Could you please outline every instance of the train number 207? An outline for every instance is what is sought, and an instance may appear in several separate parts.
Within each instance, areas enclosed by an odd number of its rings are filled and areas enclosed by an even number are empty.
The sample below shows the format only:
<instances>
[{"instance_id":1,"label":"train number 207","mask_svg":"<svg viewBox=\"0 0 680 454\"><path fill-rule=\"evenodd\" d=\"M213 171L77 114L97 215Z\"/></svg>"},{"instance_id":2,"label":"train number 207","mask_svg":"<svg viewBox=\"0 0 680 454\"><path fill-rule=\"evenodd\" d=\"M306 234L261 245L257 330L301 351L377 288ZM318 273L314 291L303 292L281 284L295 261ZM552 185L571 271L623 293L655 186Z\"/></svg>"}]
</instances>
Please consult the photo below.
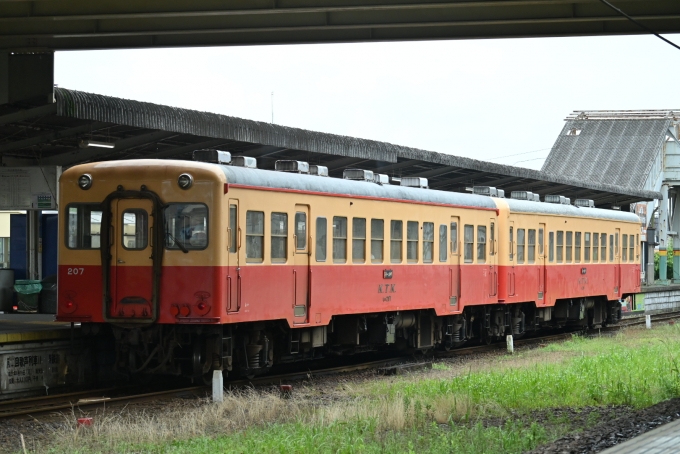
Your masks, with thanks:
<instances>
[{"instance_id":1,"label":"train number 207","mask_svg":"<svg viewBox=\"0 0 680 454\"><path fill-rule=\"evenodd\" d=\"M67 274L70 275L83 275L84 273L84 268L68 268L67 270Z\"/></svg>"}]
</instances>

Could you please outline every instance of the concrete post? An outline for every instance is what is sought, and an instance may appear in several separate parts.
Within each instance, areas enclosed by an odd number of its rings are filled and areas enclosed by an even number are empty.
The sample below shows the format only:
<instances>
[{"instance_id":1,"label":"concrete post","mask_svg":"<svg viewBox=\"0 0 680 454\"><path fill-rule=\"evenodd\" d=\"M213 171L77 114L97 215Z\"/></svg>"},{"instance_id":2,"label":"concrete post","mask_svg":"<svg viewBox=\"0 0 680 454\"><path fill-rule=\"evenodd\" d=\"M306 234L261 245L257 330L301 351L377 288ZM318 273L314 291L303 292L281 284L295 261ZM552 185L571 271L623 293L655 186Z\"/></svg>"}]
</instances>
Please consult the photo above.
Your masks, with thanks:
<instances>
[{"instance_id":1,"label":"concrete post","mask_svg":"<svg viewBox=\"0 0 680 454\"><path fill-rule=\"evenodd\" d=\"M655 229L649 227L646 232L646 240L645 244L647 253L647 260L645 272L645 285L654 285L654 260L655 238Z\"/></svg>"},{"instance_id":2,"label":"concrete post","mask_svg":"<svg viewBox=\"0 0 680 454\"><path fill-rule=\"evenodd\" d=\"M507 351L510 353L514 353L514 345L513 336L511 335L507 335L506 337Z\"/></svg>"},{"instance_id":3,"label":"concrete post","mask_svg":"<svg viewBox=\"0 0 680 454\"><path fill-rule=\"evenodd\" d=\"M665 253L667 251L668 243L669 207L669 185L665 183L661 185L662 200L660 201L659 212L659 225L657 226L658 232L660 256L659 265L659 280L663 283L667 283L668 278L667 273L667 257Z\"/></svg>"},{"instance_id":4,"label":"concrete post","mask_svg":"<svg viewBox=\"0 0 680 454\"><path fill-rule=\"evenodd\" d=\"M223 402L224 396L223 397L224 392L223 375L221 370L213 370L212 389L212 402L219 403Z\"/></svg>"}]
</instances>

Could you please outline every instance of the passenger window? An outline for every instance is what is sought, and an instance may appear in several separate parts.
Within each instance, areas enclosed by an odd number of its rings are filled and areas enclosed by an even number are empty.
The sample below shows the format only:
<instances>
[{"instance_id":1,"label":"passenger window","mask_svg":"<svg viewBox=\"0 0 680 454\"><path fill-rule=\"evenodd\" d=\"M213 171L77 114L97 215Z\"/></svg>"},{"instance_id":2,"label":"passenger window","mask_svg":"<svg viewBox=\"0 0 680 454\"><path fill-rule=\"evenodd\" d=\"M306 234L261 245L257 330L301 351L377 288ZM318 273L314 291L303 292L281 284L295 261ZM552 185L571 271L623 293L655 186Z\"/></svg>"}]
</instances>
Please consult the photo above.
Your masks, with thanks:
<instances>
[{"instance_id":1,"label":"passenger window","mask_svg":"<svg viewBox=\"0 0 680 454\"><path fill-rule=\"evenodd\" d=\"M423 263L433 263L434 247L434 223L424 222L423 225Z\"/></svg>"},{"instance_id":2,"label":"passenger window","mask_svg":"<svg viewBox=\"0 0 680 454\"><path fill-rule=\"evenodd\" d=\"M512 225L509 229L509 261L513 261L513 256L514 240L513 236L514 236L513 228Z\"/></svg>"},{"instance_id":3,"label":"passenger window","mask_svg":"<svg viewBox=\"0 0 680 454\"><path fill-rule=\"evenodd\" d=\"M345 263L347 259L347 217L337 217L337 216L333 218L333 261L336 263Z\"/></svg>"},{"instance_id":4,"label":"passenger window","mask_svg":"<svg viewBox=\"0 0 680 454\"><path fill-rule=\"evenodd\" d=\"M246 216L246 262L263 262L264 234L264 212L247 211Z\"/></svg>"},{"instance_id":5,"label":"passenger window","mask_svg":"<svg viewBox=\"0 0 680 454\"><path fill-rule=\"evenodd\" d=\"M609 255L609 260L610 262L614 262L615 252L614 245L615 247L614 238L615 235L609 235L610 250Z\"/></svg>"},{"instance_id":6,"label":"passenger window","mask_svg":"<svg viewBox=\"0 0 680 454\"><path fill-rule=\"evenodd\" d=\"M391 263L401 263L402 259L403 226L403 221L399 221L391 220L391 242L390 247Z\"/></svg>"},{"instance_id":7,"label":"passenger window","mask_svg":"<svg viewBox=\"0 0 680 454\"><path fill-rule=\"evenodd\" d=\"M575 232L575 251L574 260L576 263L580 263L581 259L581 232Z\"/></svg>"},{"instance_id":8,"label":"passenger window","mask_svg":"<svg viewBox=\"0 0 680 454\"><path fill-rule=\"evenodd\" d=\"M238 231L237 212L237 205L230 205L229 212L229 249L230 253L237 253L237 235Z\"/></svg>"},{"instance_id":9,"label":"passenger window","mask_svg":"<svg viewBox=\"0 0 680 454\"><path fill-rule=\"evenodd\" d=\"M569 231L567 232L566 233L566 263L571 263L572 261L572 252L573 236L573 232Z\"/></svg>"},{"instance_id":10,"label":"passenger window","mask_svg":"<svg viewBox=\"0 0 680 454\"><path fill-rule=\"evenodd\" d=\"M297 250L305 250L307 246L307 221L305 212L296 212L295 217L295 225L296 247Z\"/></svg>"},{"instance_id":11,"label":"passenger window","mask_svg":"<svg viewBox=\"0 0 680 454\"><path fill-rule=\"evenodd\" d=\"M352 245L352 259L354 263L365 263L366 247L366 218L353 218Z\"/></svg>"},{"instance_id":12,"label":"passenger window","mask_svg":"<svg viewBox=\"0 0 680 454\"><path fill-rule=\"evenodd\" d=\"M589 263L590 261L591 236L590 232L585 232L584 235L584 262Z\"/></svg>"},{"instance_id":13,"label":"passenger window","mask_svg":"<svg viewBox=\"0 0 680 454\"><path fill-rule=\"evenodd\" d=\"M639 259L640 253L640 245L639 234L636 234L635 246L636 254L636 258Z\"/></svg>"},{"instance_id":14,"label":"passenger window","mask_svg":"<svg viewBox=\"0 0 680 454\"><path fill-rule=\"evenodd\" d=\"M371 255L372 263L383 263L384 239L384 221L380 219L371 219Z\"/></svg>"},{"instance_id":15,"label":"passenger window","mask_svg":"<svg viewBox=\"0 0 680 454\"><path fill-rule=\"evenodd\" d=\"M592 253L593 261L594 263L599 261L599 233L593 233L593 248Z\"/></svg>"},{"instance_id":16,"label":"passenger window","mask_svg":"<svg viewBox=\"0 0 680 454\"><path fill-rule=\"evenodd\" d=\"M517 264L523 264L525 260L525 229L517 229L517 248L516 252L517 258Z\"/></svg>"},{"instance_id":17,"label":"passenger window","mask_svg":"<svg viewBox=\"0 0 680 454\"><path fill-rule=\"evenodd\" d=\"M414 221L407 221L407 261L412 262L418 262L418 238L419 234L418 229L419 229L418 222Z\"/></svg>"},{"instance_id":18,"label":"passenger window","mask_svg":"<svg viewBox=\"0 0 680 454\"><path fill-rule=\"evenodd\" d=\"M528 263L535 263L535 255L536 235L536 230L534 229L529 229L528 232Z\"/></svg>"},{"instance_id":19,"label":"passenger window","mask_svg":"<svg viewBox=\"0 0 680 454\"><path fill-rule=\"evenodd\" d=\"M486 257L486 240L487 226L477 226L477 263L485 263Z\"/></svg>"},{"instance_id":20,"label":"passenger window","mask_svg":"<svg viewBox=\"0 0 680 454\"><path fill-rule=\"evenodd\" d=\"M474 225L464 225L464 261L467 263L472 263L473 259L474 247Z\"/></svg>"},{"instance_id":21,"label":"passenger window","mask_svg":"<svg viewBox=\"0 0 680 454\"><path fill-rule=\"evenodd\" d=\"M619 234L617 231L615 234L615 242L614 246L615 246L614 256L620 255L619 240ZM612 256L612 260L614 260L613 258Z\"/></svg>"},{"instance_id":22,"label":"passenger window","mask_svg":"<svg viewBox=\"0 0 680 454\"><path fill-rule=\"evenodd\" d=\"M557 231L556 247L557 251L556 257L557 261L557 263L562 263L563 261L564 239L564 232L562 231Z\"/></svg>"},{"instance_id":23,"label":"passenger window","mask_svg":"<svg viewBox=\"0 0 680 454\"><path fill-rule=\"evenodd\" d=\"M458 235L457 222L453 222L450 224L451 232L451 250L452 254L458 254L458 249L459 239Z\"/></svg>"},{"instance_id":24,"label":"passenger window","mask_svg":"<svg viewBox=\"0 0 680 454\"><path fill-rule=\"evenodd\" d=\"M287 213L279 213L273 212L271 215L271 256L272 262L285 262L287 258ZM296 213L296 222L298 215L303 213Z\"/></svg>"},{"instance_id":25,"label":"passenger window","mask_svg":"<svg viewBox=\"0 0 680 454\"><path fill-rule=\"evenodd\" d=\"M125 249L132 250L141 250L146 249L148 242L148 223L147 212L142 209L130 209L124 211L122 217L122 244ZM204 247L207 240L203 229L201 236L197 230L192 237L193 245ZM198 222L203 220L200 218Z\"/></svg>"},{"instance_id":26,"label":"passenger window","mask_svg":"<svg viewBox=\"0 0 680 454\"><path fill-rule=\"evenodd\" d=\"M171 203L166 206L164 210L165 242L166 249L181 249L190 250L205 249L208 244L208 210L207 206L203 204Z\"/></svg>"},{"instance_id":27,"label":"passenger window","mask_svg":"<svg viewBox=\"0 0 680 454\"><path fill-rule=\"evenodd\" d=\"M448 234L446 225L442 224L439 228L439 262L446 262L448 258L448 253L447 249L448 241Z\"/></svg>"},{"instance_id":28,"label":"passenger window","mask_svg":"<svg viewBox=\"0 0 680 454\"><path fill-rule=\"evenodd\" d=\"M607 234L603 233L604 234L601 234L600 242L601 250L600 259L601 257L601 262L606 262L606 252Z\"/></svg>"},{"instance_id":29,"label":"passenger window","mask_svg":"<svg viewBox=\"0 0 680 454\"><path fill-rule=\"evenodd\" d=\"M71 249L96 249L100 248L100 231L102 215L101 207L95 204L74 204L68 206L68 214L66 230L67 231L66 240L67 247Z\"/></svg>"},{"instance_id":30,"label":"passenger window","mask_svg":"<svg viewBox=\"0 0 680 454\"><path fill-rule=\"evenodd\" d=\"M629 252L629 261L632 262L634 261L635 240L634 236L631 233L630 237Z\"/></svg>"},{"instance_id":31,"label":"passenger window","mask_svg":"<svg viewBox=\"0 0 680 454\"><path fill-rule=\"evenodd\" d=\"M495 223L491 221L490 225L489 240L489 248L490 254L492 257L495 253Z\"/></svg>"},{"instance_id":32,"label":"passenger window","mask_svg":"<svg viewBox=\"0 0 680 454\"><path fill-rule=\"evenodd\" d=\"M628 260L628 235L623 233L622 238L622 250L623 248L622 257L622 261L625 262Z\"/></svg>"},{"instance_id":33,"label":"passenger window","mask_svg":"<svg viewBox=\"0 0 680 454\"><path fill-rule=\"evenodd\" d=\"M539 255L543 256L544 252L544 231L541 227L538 232L538 241Z\"/></svg>"},{"instance_id":34,"label":"passenger window","mask_svg":"<svg viewBox=\"0 0 680 454\"><path fill-rule=\"evenodd\" d=\"M327 219L323 217L317 217L316 224L316 249L315 247L316 261L319 262L325 262L327 258Z\"/></svg>"},{"instance_id":35,"label":"passenger window","mask_svg":"<svg viewBox=\"0 0 680 454\"><path fill-rule=\"evenodd\" d=\"M554 260L554 232L549 232L549 262L553 262Z\"/></svg>"}]
</instances>

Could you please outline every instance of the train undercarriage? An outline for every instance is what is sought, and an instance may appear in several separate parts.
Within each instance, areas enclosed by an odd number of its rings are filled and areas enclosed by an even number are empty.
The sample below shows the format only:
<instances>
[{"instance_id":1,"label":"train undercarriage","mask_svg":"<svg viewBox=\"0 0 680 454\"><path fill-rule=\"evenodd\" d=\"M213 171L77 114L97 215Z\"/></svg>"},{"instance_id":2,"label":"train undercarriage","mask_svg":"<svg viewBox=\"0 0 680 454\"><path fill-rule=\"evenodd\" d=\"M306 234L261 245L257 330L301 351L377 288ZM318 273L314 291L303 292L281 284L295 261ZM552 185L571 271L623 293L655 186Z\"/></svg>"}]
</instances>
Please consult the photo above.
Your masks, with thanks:
<instances>
[{"instance_id":1,"label":"train undercarriage","mask_svg":"<svg viewBox=\"0 0 680 454\"><path fill-rule=\"evenodd\" d=\"M621 317L621 304L617 301L608 301L603 297L558 300L554 307L538 308L532 303L501 305L469 306L461 314L439 317L431 310L388 312L337 316L326 326L290 329L285 321L254 322L231 325L156 325L141 327L83 324L83 334L97 337L99 349L115 353L115 357L102 351L97 354L100 375L134 378L147 377L158 374L188 377L195 381L210 382L214 370L221 370L228 376L252 377L266 373L275 365L374 351L426 351L432 349L452 349L468 343L490 343L503 340L507 334L519 338L527 334L564 328L577 330L617 323Z\"/></svg>"}]
</instances>

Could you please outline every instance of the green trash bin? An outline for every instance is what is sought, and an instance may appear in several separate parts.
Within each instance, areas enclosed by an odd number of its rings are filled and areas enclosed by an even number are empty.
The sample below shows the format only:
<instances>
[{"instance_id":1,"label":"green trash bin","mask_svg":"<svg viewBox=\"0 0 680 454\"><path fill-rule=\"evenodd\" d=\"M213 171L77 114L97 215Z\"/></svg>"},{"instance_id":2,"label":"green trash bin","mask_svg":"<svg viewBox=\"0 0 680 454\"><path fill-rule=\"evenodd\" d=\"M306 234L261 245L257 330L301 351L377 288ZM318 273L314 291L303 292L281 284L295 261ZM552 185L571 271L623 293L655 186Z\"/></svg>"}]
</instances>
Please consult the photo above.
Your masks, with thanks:
<instances>
[{"instance_id":1,"label":"green trash bin","mask_svg":"<svg viewBox=\"0 0 680 454\"><path fill-rule=\"evenodd\" d=\"M18 308L18 312L33 312L37 311L39 298L42 288L41 281L37 280L15 280L14 290L17 292Z\"/></svg>"}]
</instances>

